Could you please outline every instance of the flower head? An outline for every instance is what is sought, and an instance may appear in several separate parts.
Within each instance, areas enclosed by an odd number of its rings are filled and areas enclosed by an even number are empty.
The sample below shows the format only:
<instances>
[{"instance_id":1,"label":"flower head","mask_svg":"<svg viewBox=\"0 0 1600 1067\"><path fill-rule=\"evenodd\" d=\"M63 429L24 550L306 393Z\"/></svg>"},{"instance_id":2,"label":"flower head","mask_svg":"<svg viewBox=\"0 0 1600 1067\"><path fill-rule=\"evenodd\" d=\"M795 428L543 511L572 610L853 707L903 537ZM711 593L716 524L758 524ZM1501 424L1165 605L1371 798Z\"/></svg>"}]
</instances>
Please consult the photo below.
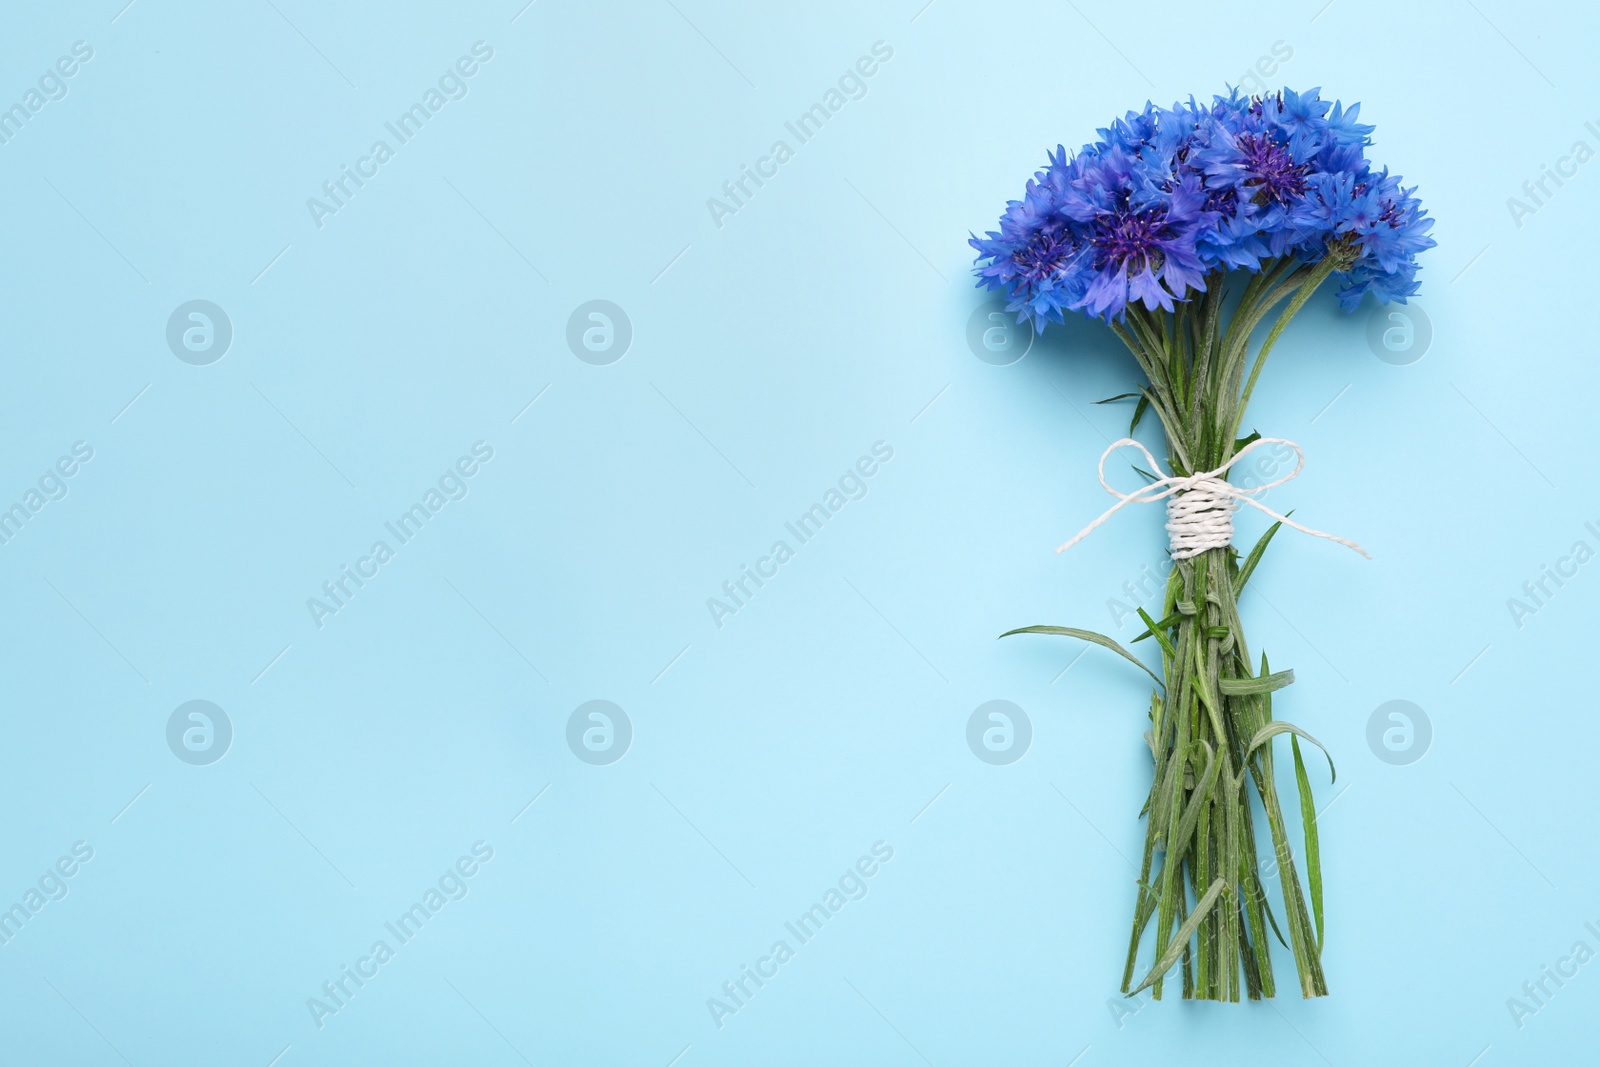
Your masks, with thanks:
<instances>
[{"instance_id":1,"label":"flower head","mask_svg":"<svg viewBox=\"0 0 1600 1067\"><path fill-rule=\"evenodd\" d=\"M1100 139L1070 156L1059 146L1026 187L1023 199L1009 203L998 230L973 238L980 286L1005 291L1019 319L1031 318L1039 331L1069 311L1120 321L1130 303L1167 311L1208 288L1207 276L1233 270L1259 271L1266 260L1290 256L1313 263L1339 248L1340 263L1350 260L1338 298L1348 311L1370 290L1382 301L1402 300L1416 292L1416 255L1435 243L1427 234L1432 225L1416 196L1386 170L1374 171L1365 156L1373 126L1358 123L1359 105L1329 104L1316 88L1300 93L1288 89L1263 97L1248 97L1234 90L1204 106L1193 99L1164 108L1149 103L1098 131Z\"/></svg>"}]
</instances>

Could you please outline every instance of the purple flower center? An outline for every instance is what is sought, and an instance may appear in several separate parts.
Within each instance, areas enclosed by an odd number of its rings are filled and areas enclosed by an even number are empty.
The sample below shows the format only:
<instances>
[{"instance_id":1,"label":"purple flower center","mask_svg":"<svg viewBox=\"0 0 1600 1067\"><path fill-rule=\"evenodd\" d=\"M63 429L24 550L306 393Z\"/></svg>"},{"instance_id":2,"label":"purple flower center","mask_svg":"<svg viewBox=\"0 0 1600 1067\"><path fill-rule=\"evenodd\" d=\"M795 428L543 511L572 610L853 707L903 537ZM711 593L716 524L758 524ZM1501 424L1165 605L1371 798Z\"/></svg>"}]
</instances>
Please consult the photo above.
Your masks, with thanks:
<instances>
[{"instance_id":1,"label":"purple flower center","mask_svg":"<svg viewBox=\"0 0 1600 1067\"><path fill-rule=\"evenodd\" d=\"M1206 212L1214 212L1226 219L1234 218L1237 212L1238 198L1236 191L1231 187L1225 187L1208 190L1202 209Z\"/></svg>"},{"instance_id":2,"label":"purple flower center","mask_svg":"<svg viewBox=\"0 0 1600 1067\"><path fill-rule=\"evenodd\" d=\"M1012 260L1018 270L1018 274L1028 285L1033 286L1055 277L1058 273L1062 262L1072 250L1072 243L1061 234L1038 233L1031 238L1028 244L1013 253Z\"/></svg>"},{"instance_id":3,"label":"purple flower center","mask_svg":"<svg viewBox=\"0 0 1600 1067\"><path fill-rule=\"evenodd\" d=\"M1244 165L1250 176L1243 184L1256 190L1253 198L1259 205L1274 201L1284 204L1304 193L1308 165L1296 163L1288 149L1268 137L1247 134L1238 138L1238 145L1244 157Z\"/></svg>"},{"instance_id":4,"label":"purple flower center","mask_svg":"<svg viewBox=\"0 0 1600 1067\"><path fill-rule=\"evenodd\" d=\"M1136 213L1124 213L1102 219L1095 235L1090 239L1097 252L1095 266L1098 271L1110 263L1126 268L1133 273L1141 272L1146 265L1158 266L1162 260L1161 243L1171 237L1166 225L1168 213L1163 206Z\"/></svg>"}]
</instances>

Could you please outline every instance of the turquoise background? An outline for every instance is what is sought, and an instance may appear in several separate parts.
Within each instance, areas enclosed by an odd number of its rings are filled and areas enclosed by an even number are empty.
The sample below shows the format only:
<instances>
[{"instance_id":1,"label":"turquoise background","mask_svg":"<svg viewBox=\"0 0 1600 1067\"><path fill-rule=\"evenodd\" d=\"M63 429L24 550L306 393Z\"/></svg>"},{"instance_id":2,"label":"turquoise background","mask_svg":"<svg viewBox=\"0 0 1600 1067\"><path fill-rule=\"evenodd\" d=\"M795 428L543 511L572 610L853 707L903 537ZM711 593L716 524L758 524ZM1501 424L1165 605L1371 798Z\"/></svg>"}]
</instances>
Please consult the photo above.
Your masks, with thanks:
<instances>
[{"instance_id":1,"label":"turquoise background","mask_svg":"<svg viewBox=\"0 0 1600 1067\"><path fill-rule=\"evenodd\" d=\"M1600 565L1584 565L1519 620L1507 602L1595 533L1591 295L1600 163L1572 164L1574 142L1600 150L1594 23L1565 5L1481 0L1406 13L1372 0L1245 6L927 3L479 2L424 6L109 1L9 6L0 45L0 107L18 101L80 40L94 53L0 148L8 221L1 271L0 508L17 504L77 441L94 451L0 550L6 740L0 790L0 900L27 913L0 951L0 1061L87 1064L1135 1064L1180 1054L1193 1064L1546 1064L1593 1049L1600 964L1586 965L1519 1021L1506 1003L1583 942L1600 951L1593 631ZM1050 551L1107 506L1093 464L1125 426L1132 365L1101 327L1054 328L1008 367L975 356L968 231L987 228L1055 143L1079 144L1126 107L1218 90L1260 63L1270 85L1324 86L1378 125L1375 157L1416 183L1438 223L1421 279L1431 342L1381 360L1368 342L1371 307L1345 318L1323 293L1278 346L1248 423L1306 448L1305 474L1267 498L1306 523L1362 542L1376 559L1290 533L1280 536L1242 604L1254 645L1299 676L1277 707L1332 749L1339 781L1316 777L1327 888L1329 999L1229 1006L1119 1001L1148 766L1143 675L1105 653L1046 638L993 640L1018 624L1077 624L1132 638L1107 605L1164 557L1158 510L1125 511L1064 557ZM720 628L706 607L880 441L893 457ZM493 458L319 628L307 606L480 441ZM1025 710L1032 741L1019 761L990 765L967 746L968 717L996 698ZM233 329L221 359L193 366L167 345L168 317L191 299L216 303ZM567 345L568 318L596 298L623 308L633 336L620 360L594 366ZM191 699L221 707L233 733L222 759L195 766L168 747L168 718ZM633 731L623 758L596 766L568 745L569 716L589 700L614 701ZM1368 743L1368 719L1391 699L1421 708L1432 743L1388 763ZM385 130L478 42L493 53L410 141ZM877 43L892 53L807 143L786 131ZM863 890L804 945L784 930L881 841ZM706 1004L782 938L795 954L720 1028ZM319 227L306 203L382 138L394 154ZM404 945L386 930L464 857L474 872ZM782 138L794 154L723 218L706 205ZM307 1006L383 938L393 954L333 1012ZM1506 203L1565 157L1568 176L1530 214Z\"/></svg>"}]
</instances>

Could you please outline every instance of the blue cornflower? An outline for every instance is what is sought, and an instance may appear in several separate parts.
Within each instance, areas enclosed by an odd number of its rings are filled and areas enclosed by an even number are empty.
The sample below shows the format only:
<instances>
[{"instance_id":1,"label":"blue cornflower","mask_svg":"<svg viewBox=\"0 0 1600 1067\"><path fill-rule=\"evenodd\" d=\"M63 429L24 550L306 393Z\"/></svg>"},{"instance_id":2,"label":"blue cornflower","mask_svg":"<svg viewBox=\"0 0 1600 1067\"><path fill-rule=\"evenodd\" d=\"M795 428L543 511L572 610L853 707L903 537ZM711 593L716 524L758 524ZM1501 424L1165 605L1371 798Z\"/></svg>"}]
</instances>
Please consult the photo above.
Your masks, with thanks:
<instances>
[{"instance_id":1,"label":"blue cornflower","mask_svg":"<svg viewBox=\"0 0 1600 1067\"><path fill-rule=\"evenodd\" d=\"M1432 224L1414 194L1386 171L1373 172L1365 154L1374 127L1358 122L1359 105L1329 104L1316 89L1249 97L1234 89L1205 106L1191 99L1166 108L1149 103L1098 130L1099 140L1070 156L1059 146L1001 218L1000 229L970 240L978 255L979 285L1008 293L1008 308L1042 328L1070 311L1110 320L1123 319L1128 303L1166 311L1208 288L1207 276L1234 270L1259 271L1265 261L1290 256L1312 263L1337 250L1342 264L1353 255L1339 298L1348 311L1370 290L1379 300L1402 300L1416 292L1416 255L1436 243L1427 235Z\"/></svg>"}]
</instances>

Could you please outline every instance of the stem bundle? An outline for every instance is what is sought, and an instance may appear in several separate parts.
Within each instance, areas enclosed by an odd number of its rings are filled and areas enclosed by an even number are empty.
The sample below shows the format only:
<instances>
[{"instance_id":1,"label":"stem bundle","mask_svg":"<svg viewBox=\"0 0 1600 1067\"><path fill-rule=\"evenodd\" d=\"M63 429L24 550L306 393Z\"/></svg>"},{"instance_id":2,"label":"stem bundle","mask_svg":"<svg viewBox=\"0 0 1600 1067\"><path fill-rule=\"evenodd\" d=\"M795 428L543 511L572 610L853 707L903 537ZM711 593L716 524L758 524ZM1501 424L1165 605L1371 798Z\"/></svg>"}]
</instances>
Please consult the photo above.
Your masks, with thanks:
<instances>
[{"instance_id":1,"label":"stem bundle","mask_svg":"<svg viewBox=\"0 0 1600 1067\"><path fill-rule=\"evenodd\" d=\"M1322 888L1314 805L1299 741L1311 736L1272 715L1272 693L1293 681L1293 671L1271 672L1264 654L1255 670L1238 612L1238 597L1280 524L1274 524L1246 557L1229 545L1173 562L1159 620L1140 610L1147 637L1159 644L1163 662L1162 683L1151 699L1149 740L1155 772L1145 807L1147 830L1122 989L1129 996L1149 987L1159 1000L1167 973L1180 962L1184 998L1235 1001L1275 996L1268 930L1291 949L1303 997L1327 994L1320 956L1323 936ZM1146 374L1133 424L1148 410L1155 413L1165 432L1170 470L1177 477L1218 469L1258 435L1238 438L1243 413L1267 357L1284 328L1326 278L1348 265L1349 250L1335 243L1321 260L1308 264L1292 256L1266 263L1244 283L1236 305L1223 323L1227 285L1241 276L1213 272L1204 295L1165 314L1129 304L1125 320L1112 326ZM1303 887L1276 788L1271 740L1289 733L1299 794L1307 880ZM1127 650L1103 635L1060 627L1030 627L1018 632L1063 634L1093 641L1134 659ZM1136 985L1138 951L1154 923L1154 964ZM1272 853L1268 866L1258 860L1256 820L1265 816ZM1272 312L1282 308L1251 360L1250 337ZM1267 886L1275 872L1282 910L1274 911Z\"/></svg>"}]
</instances>

